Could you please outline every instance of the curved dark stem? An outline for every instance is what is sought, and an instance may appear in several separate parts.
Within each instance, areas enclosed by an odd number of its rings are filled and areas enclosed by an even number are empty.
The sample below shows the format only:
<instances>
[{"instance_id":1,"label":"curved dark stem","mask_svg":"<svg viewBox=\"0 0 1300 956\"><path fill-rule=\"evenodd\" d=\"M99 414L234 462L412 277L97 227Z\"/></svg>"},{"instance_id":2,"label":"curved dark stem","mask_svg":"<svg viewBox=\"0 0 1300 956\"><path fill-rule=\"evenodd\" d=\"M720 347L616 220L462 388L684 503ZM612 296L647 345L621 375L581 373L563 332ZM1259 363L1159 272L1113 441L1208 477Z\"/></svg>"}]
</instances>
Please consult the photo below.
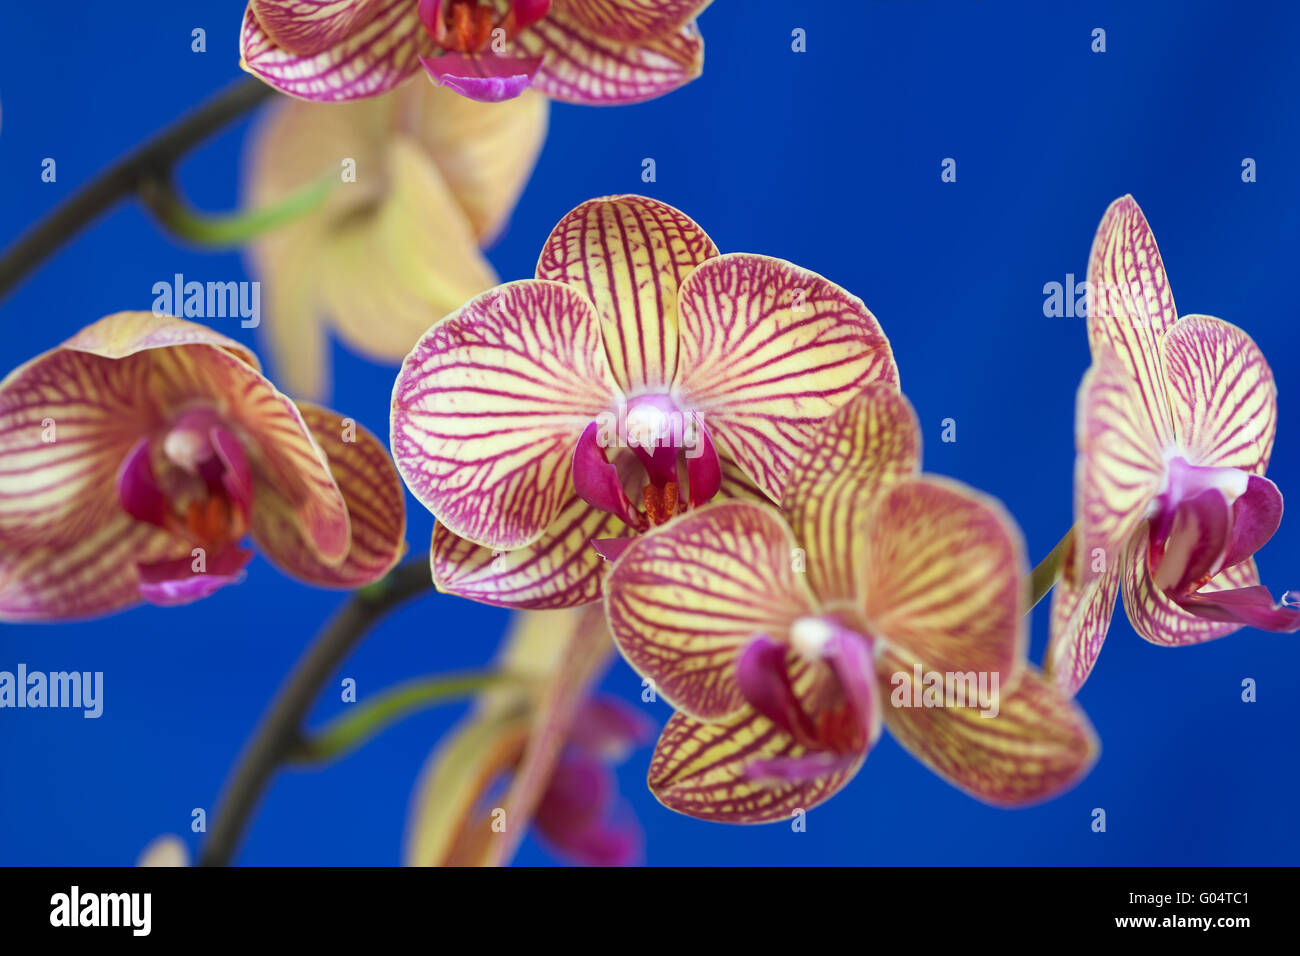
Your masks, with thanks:
<instances>
[{"instance_id":1,"label":"curved dark stem","mask_svg":"<svg viewBox=\"0 0 1300 956\"><path fill-rule=\"evenodd\" d=\"M382 581L354 593L307 650L282 687L231 776L198 865L205 866L226 866L236 851L245 827L275 772L302 743L302 729L306 716L329 677L379 619L403 602L433 587L427 554L407 561L394 569Z\"/></svg>"},{"instance_id":2,"label":"curved dark stem","mask_svg":"<svg viewBox=\"0 0 1300 956\"><path fill-rule=\"evenodd\" d=\"M0 299L4 298L25 276L85 226L123 199L135 194L142 183L167 177L175 163L194 146L222 127L274 94L274 90L257 79L249 78L234 83L150 139L78 190L4 250L0 258Z\"/></svg>"}]
</instances>

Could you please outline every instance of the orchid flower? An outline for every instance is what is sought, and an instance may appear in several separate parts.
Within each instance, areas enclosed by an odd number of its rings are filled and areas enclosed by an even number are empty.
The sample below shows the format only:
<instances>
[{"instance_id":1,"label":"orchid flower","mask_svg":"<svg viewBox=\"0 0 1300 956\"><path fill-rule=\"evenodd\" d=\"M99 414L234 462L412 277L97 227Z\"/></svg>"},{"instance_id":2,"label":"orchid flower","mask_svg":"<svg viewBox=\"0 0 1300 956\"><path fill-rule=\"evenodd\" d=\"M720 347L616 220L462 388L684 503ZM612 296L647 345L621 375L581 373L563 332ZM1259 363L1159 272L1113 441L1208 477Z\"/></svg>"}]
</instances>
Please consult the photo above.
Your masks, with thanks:
<instances>
[{"instance_id":1,"label":"orchid flower","mask_svg":"<svg viewBox=\"0 0 1300 956\"><path fill-rule=\"evenodd\" d=\"M286 100L269 110L254 139L247 190L250 207L269 207L325 173L342 180L322 208L262 236L251 248L253 264L276 320L260 327L268 337L279 379L292 394L316 398L326 392L328 349L321 318L324 313L350 347L381 361L398 362L427 328L431 317L444 315L500 280L479 250L499 233L529 176L546 133L548 103L530 92L507 104L484 105L445 91L408 88L363 102L333 106Z\"/></svg>"},{"instance_id":2,"label":"orchid flower","mask_svg":"<svg viewBox=\"0 0 1300 956\"><path fill-rule=\"evenodd\" d=\"M323 102L342 102L384 94L424 70L431 81L472 99L494 102L512 98L531 86L552 99L581 104L606 105L641 102L671 92L701 74L704 45L694 21L710 0L250 0L241 29L241 66L273 87L295 97Z\"/></svg>"},{"instance_id":3,"label":"orchid flower","mask_svg":"<svg viewBox=\"0 0 1300 956\"><path fill-rule=\"evenodd\" d=\"M185 604L241 579L252 554L240 541L250 534L273 563L300 580L323 586L352 588L377 580L395 563L404 547L404 500L385 448L375 437L332 411L288 399L261 375L255 357L243 346L200 325L150 313L126 312L100 319L62 345L24 364L0 383L0 620L74 619L113 612L143 600L162 605Z\"/></svg>"},{"instance_id":4,"label":"orchid flower","mask_svg":"<svg viewBox=\"0 0 1300 956\"><path fill-rule=\"evenodd\" d=\"M630 748L649 740L649 722L640 712L613 698L591 695L591 686L614 653L600 607L594 605L580 610L527 612L517 617L498 665L517 682L482 693L473 714L439 745L427 767L414 797L406 853L409 865L502 865L510 860L530 822L555 853L573 862L594 865L628 865L642 857L643 835L618 799L609 765L623 760Z\"/></svg>"},{"instance_id":5,"label":"orchid flower","mask_svg":"<svg viewBox=\"0 0 1300 956\"><path fill-rule=\"evenodd\" d=\"M1078 398L1075 532L1052 602L1050 642L1044 664L1059 686L1073 694L1086 681L1100 652L1121 586L1129 620L1141 638L1162 646L1190 645L1227 635L1245 625L1287 633L1300 629L1300 611L1277 605L1260 582L1252 554L1270 538L1282 519L1282 496L1264 475L1273 445L1276 420L1276 386L1265 358L1245 331L1205 314L1178 317L1157 244L1143 213L1130 195L1109 206L1091 250L1088 279L1092 302L1087 327L1094 362L1082 381Z\"/></svg>"},{"instance_id":6,"label":"orchid flower","mask_svg":"<svg viewBox=\"0 0 1300 956\"><path fill-rule=\"evenodd\" d=\"M433 578L439 589L488 603L529 608L576 606L599 598L603 555L613 558L632 536L710 500L716 494L780 501L786 472L810 431L868 382L898 382L892 351L876 320L859 299L812 272L778 259L739 253L721 255L701 228L678 210L646 197L620 196L587 201L560 220L543 248L534 279L508 283L472 300L431 328L410 353L393 388L390 447L409 489L438 519L431 550Z\"/></svg>"},{"instance_id":7,"label":"orchid flower","mask_svg":"<svg viewBox=\"0 0 1300 956\"><path fill-rule=\"evenodd\" d=\"M780 510L746 501L717 502L640 537L615 562L606 583L607 615L616 643L626 659L676 711L661 734L649 772L649 786L663 805L687 815L730 823L771 822L826 801L856 774L885 724L904 747L948 781L989 804L1016 806L1045 799L1073 785L1096 759L1092 727L1074 703L1025 662L1024 554L1019 531L999 503L951 480L919 475L920 437L913 410L893 388L877 385L866 388L825 422L789 473ZM930 697L934 687L970 688L976 683L993 691L977 708L971 696Z\"/></svg>"}]
</instances>

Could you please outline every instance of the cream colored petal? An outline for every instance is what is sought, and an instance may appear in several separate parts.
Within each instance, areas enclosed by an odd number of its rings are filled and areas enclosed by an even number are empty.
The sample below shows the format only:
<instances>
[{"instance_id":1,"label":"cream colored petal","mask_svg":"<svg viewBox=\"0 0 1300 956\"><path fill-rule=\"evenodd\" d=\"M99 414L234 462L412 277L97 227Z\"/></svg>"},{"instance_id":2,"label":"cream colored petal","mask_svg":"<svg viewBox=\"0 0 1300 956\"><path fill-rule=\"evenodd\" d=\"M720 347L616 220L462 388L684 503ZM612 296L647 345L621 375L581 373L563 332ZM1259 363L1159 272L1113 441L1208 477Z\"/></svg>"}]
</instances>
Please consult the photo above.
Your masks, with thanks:
<instances>
[{"instance_id":1,"label":"cream colored petal","mask_svg":"<svg viewBox=\"0 0 1300 956\"><path fill-rule=\"evenodd\" d=\"M499 103L477 102L446 88L414 83L400 92L403 110L415 112L417 119L411 127L402 126L429 152L469 220L480 243L486 243L496 236L503 228L534 168L546 135L550 102L543 96L528 90L518 97Z\"/></svg>"},{"instance_id":2,"label":"cream colored petal","mask_svg":"<svg viewBox=\"0 0 1300 956\"><path fill-rule=\"evenodd\" d=\"M497 277L480 252L471 226L435 165L414 141L400 136L391 141L388 153L388 188L378 208L364 215L359 214L335 229L318 272L322 299L341 337L353 348L380 361L397 361L404 357L428 328L477 294L497 284Z\"/></svg>"}]
</instances>

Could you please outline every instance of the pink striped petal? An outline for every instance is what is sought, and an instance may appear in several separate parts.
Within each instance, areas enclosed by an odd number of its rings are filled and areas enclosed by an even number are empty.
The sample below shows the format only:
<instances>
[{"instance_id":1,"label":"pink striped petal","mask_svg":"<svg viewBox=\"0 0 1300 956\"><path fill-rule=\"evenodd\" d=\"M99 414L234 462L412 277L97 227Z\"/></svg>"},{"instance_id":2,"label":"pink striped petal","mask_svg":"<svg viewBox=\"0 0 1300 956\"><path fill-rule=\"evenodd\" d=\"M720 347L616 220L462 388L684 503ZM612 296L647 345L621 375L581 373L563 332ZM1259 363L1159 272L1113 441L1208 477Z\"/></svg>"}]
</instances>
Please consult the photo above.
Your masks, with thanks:
<instances>
[{"instance_id":1,"label":"pink striped petal","mask_svg":"<svg viewBox=\"0 0 1300 956\"><path fill-rule=\"evenodd\" d=\"M1027 568L1020 531L999 502L954 481L927 476L904 479L885 490L871 505L865 536L865 569L861 585L870 633L910 659L937 671L998 673L1002 685L1010 685L1023 659L1027 637L1023 589Z\"/></svg>"},{"instance_id":2,"label":"pink striped petal","mask_svg":"<svg viewBox=\"0 0 1300 956\"><path fill-rule=\"evenodd\" d=\"M1161 343L1177 441L1193 463L1199 466L1231 467L1262 475L1266 470L1273 445L1277 419L1276 388L1271 370L1260 350L1244 331L1219 319L1201 315L1187 315L1170 330Z\"/></svg>"},{"instance_id":3,"label":"pink striped petal","mask_svg":"<svg viewBox=\"0 0 1300 956\"><path fill-rule=\"evenodd\" d=\"M717 719L741 712L747 705L735 676L739 655L755 634L767 634L782 641L794 620L811 612L814 599L793 567L795 542L775 509L739 502L717 502L679 517L633 542L613 567L606 582L606 607L613 636L623 655L638 672L655 680L659 694L676 708L701 719Z\"/></svg>"},{"instance_id":4,"label":"pink striped petal","mask_svg":"<svg viewBox=\"0 0 1300 956\"><path fill-rule=\"evenodd\" d=\"M537 278L568 283L589 298L598 310L612 372L619 385L631 395L646 389L661 389L672 380L678 361L677 305L679 286L695 266L719 253L710 239L694 221L671 206L646 197L627 195L593 199L575 208L558 223L545 243L536 269Z\"/></svg>"},{"instance_id":5,"label":"pink striped petal","mask_svg":"<svg viewBox=\"0 0 1300 956\"><path fill-rule=\"evenodd\" d=\"M595 416L614 404L617 394L601 345L598 315L585 296L559 283L530 280L505 284L474 299L430 329L405 359L393 392L390 442L400 473L415 496L454 534L489 548L515 549L540 539L572 494L571 463L578 436Z\"/></svg>"},{"instance_id":6,"label":"pink striped petal","mask_svg":"<svg viewBox=\"0 0 1300 956\"><path fill-rule=\"evenodd\" d=\"M1163 448L1174 435L1159 344L1160 337L1175 326L1178 317L1156 241L1142 211L1128 194L1112 203L1102 220L1091 249L1088 276L1092 302L1088 323L1089 339L1095 360L1100 352L1110 349L1135 383L1136 409Z\"/></svg>"},{"instance_id":7,"label":"pink striped petal","mask_svg":"<svg viewBox=\"0 0 1300 956\"><path fill-rule=\"evenodd\" d=\"M679 301L681 352L674 386L684 404L703 415L721 455L735 461L772 501L780 501L787 473L816 427L867 384L880 381L897 384L898 376L890 346L874 316L859 299L820 276L782 260L752 254L728 254L706 261L683 281Z\"/></svg>"},{"instance_id":8,"label":"pink striped petal","mask_svg":"<svg viewBox=\"0 0 1300 956\"><path fill-rule=\"evenodd\" d=\"M579 25L591 34L623 43L631 43L652 39L675 31L694 20L713 0L559 0L558 4L575 25Z\"/></svg>"},{"instance_id":9,"label":"pink striped petal","mask_svg":"<svg viewBox=\"0 0 1300 956\"><path fill-rule=\"evenodd\" d=\"M1223 622L1200 616L1180 606L1152 582L1147 562L1148 532L1145 526L1133 538L1122 559L1122 581L1124 606L1130 622L1136 632L1147 641L1164 646L1182 646L1201 643L1231 634L1242 626L1242 622ZM1253 586L1259 583L1253 559L1222 571L1202 590L1211 591Z\"/></svg>"},{"instance_id":10,"label":"pink striped petal","mask_svg":"<svg viewBox=\"0 0 1300 956\"><path fill-rule=\"evenodd\" d=\"M138 564L190 556L191 546L154 527L133 520L118 511L84 537L70 543L55 546L39 541L20 545L9 539L0 551L0 621L30 621L76 620L109 614L141 603Z\"/></svg>"},{"instance_id":11,"label":"pink striped petal","mask_svg":"<svg viewBox=\"0 0 1300 956\"><path fill-rule=\"evenodd\" d=\"M283 499L263 488L255 510L252 534L271 561L291 576L318 586L351 589L376 581L391 569L405 550L405 505L402 485L384 445L370 432L339 414L303 401L297 404L307 427L325 455L330 470L346 504L351 543L345 556L333 562L322 560L313 545L306 540Z\"/></svg>"},{"instance_id":12,"label":"pink striped petal","mask_svg":"<svg viewBox=\"0 0 1300 956\"><path fill-rule=\"evenodd\" d=\"M516 98L529 87L542 64L542 57L510 57L490 55L452 53L448 52L432 57L420 57L420 61L432 82L438 86L444 86L472 100L480 102L496 103Z\"/></svg>"},{"instance_id":13,"label":"pink striped petal","mask_svg":"<svg viewBox=\"0 0 1300 956\"><path fill-rule=\"evenodd\" d=\"M534 81L534 88L556 100L587 105L615 105L642 102L674 91L702 74L705 45L694 22L685 23L674 31L626 44L597 34L578 21L558 2L547 16L519 34L515 44L525 55L544 56L543 64Z\"/></svg>"},{"instance_id":14,"label":"pink striped petal","mask_svg":"<svg viewBox=\"0 0 1300 956\"><path fill-rule=\"evenodd\" d=\"M343 41L384 10L387 0L250 0L248 9L271 40L286 51L301 55L316 55Z\"/></svg>"},{"instance_id":15,"label":"pink striped petal","mask_svg":"<svg viewBox=\"0 0 1300 956\"><path fill-rule=\"evenodd\" d=\"M1051 601L1049 642L1044 658L1045 673L1063 693L1073 696L1088 678L1094 666L1110 627L1121 578L1121 560L1117 558L1108 563L1104 572L1089 575L1082 583L1073 584L1065 574L1056 582Z\"/></svg>"},{"instance_id":16,"label":"pink striped petal","mask_svg":"<svg viewBox=\"0 0 1300 956\"><path fill-rule=\"evenodd\" d=\"M790 470L781 505L807 555L807 571L812 589L824 602L857 599L864 569L862 524L868 511L860 506L900 478L916 473L920 464L920 431L913 408L892 383L872 383L828 418L811 436L801 455Z\"/></svg>"},{"instance_id":17,"label":"pink striped petal","mask_svg":"<svg viewBox=\"0 0 1300 956\"><path fill-rule=\"evenodd\" d=\"M624 526L618 519L572 496L541 537L530 545L506 551L494 551L458 537L441 524L436 526L432 535L431 558L433 579L437 589L486 604L535 610L581 606L598 600L607 563L592 542L621 532Z\"/></svg>"},{"instance_id":18,"label":"pink striped petal","mask_svg":"<svg viewBox=\"0 0 1300 956\"><path fill-rule=\"evenodd\" d=\"M1093 365L1085 374L1078 393L1076 428L1077 455L1075 484L1077 514L1074 580L1087 581L1093 563L1103 557L1107 567L1115 563L1137 526L1146 519L1150 503L1161 490L1166 470L1164 455L1132 379L1121 361L1103 347L1095 356Z\"/></svg>"},{"instance_id":19,"label":"pink striped petal","mask_svg":"<svg viewBox=\"0 0 1300 956\"><path fill-rule=\"evenodd\" d=\"M382 0L366 21L331 46L315 54L296 54L277 45L250 8L246 12L240 36L241 67L285 94L318 102L342 102L375 96L394 89L420 70L419 57L433 55L435 45L419 21L414 0Z\"/></svg>"},{"instance_id":20,"label":"pink striped petal","mask_svg":"<svg viewBox=\"0 0 1300 956\"><path fill-rule=\"evenodd\" d=\"M978 707L885 707L885 722L900 744L947 781L975 798L996 806L1019 807L1048 800L1075 786L1094 764L1100 751L1096 735L1086 715L1068 696L1030 667L1026 667L1013 688L999 692L997 716L987 717ZM885 656L877 663L883 680L894 673L911 674L904 659ZM912 699L918 700L922 689L913 688Z\"/></svg>"},{"instance_id":21,"label":"pink striped petal","mask_svg":"<svg viewBox=\"0 0 1300 956\"><path fill-rule=\"evenodd\" d=\"M763 823L790 819L794 811L812 809L838 792L856 773L865 758L865 751L848 755L808 751L766 718L749 709L723 721L703 723L681 712L672 715L659 738L648 774L648 783L656 798L668 808L695 818L728 823Z\"/></svg>"}]
</instances>

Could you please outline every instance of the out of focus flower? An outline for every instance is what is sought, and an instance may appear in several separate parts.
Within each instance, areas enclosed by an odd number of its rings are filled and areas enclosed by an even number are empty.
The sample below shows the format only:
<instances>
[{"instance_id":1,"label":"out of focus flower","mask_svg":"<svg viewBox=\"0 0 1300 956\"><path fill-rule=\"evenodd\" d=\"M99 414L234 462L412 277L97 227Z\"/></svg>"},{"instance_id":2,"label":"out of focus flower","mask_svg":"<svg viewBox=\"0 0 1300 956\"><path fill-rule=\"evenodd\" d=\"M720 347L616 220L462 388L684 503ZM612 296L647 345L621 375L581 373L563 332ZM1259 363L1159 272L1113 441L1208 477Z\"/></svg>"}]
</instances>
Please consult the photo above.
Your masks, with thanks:
<instances>
[{"instance_id":1,"label":"out of focus flower","mask_svg":"<svg viewBox=\"0 0 1300 956\"><path fill-rule=\"evenodd\" d=\"M141 855L137 863L138 867L187 867L191 865L190 855L186 844L179 838L173 835L167 834L158 837L149 843Z\"/></svg>"},{"instance_id":2,"label":"out of focus flower","mask_svg":"<svg viewBox=\"0 0 1300 956\"><path fill-rule=\"evenodd\" d=\"M650 726L643 714L613 698L592 695L590 688L613 654L602 612L595 606L577 610L530 612L518 616L497 666L517 681L483 694L471 715L439 745L426 768L414 798L405 857L410 865L500 865L509 862L529 825L558 855L572 862L593 865L626 865L641 859L643 839L639 825L618 798L610 764L623 760L629 749L650 737Z\"/></svg>"},{"instance_id":3,"label":"out of focus flower","mask_svg":"<svg viewBox=\"0 0 1300 956\"><path fill-rule=\"evenodd\" d=\"M920 438L913 411L893 388L876 384L828 418L790 472L780 511L742 500L716 503L639 537L614 564L605 586L609 626L624 656L677 711L662 732L649 772L649 785L661 803L684 814L720 822L757 823L784 819L827 800L857 773L885 723L902 746L951 783L994 805L1018 806L1046 799L1075 784L1097 756L1092 727L1073 701L1037 674L1025 661L1024 556L1019 531L999 504L953 481L918 475Z\"/></svg>"},{"instance_id":4,"label":"out of focus flower","mask_svg":"<svg viewBox=\"0 0 1300 956\"><path fill-rule=\"evenodd\" d=\"M286 100L269 108L254 139L246 190L249 207L268 207L324 175L342 180L323 207L263 235L250 249L255 272L262 282L274 320L260 326L274 354L277 377L292 394L317 398L326 393L328 354L325 317L349 346L377 360L398 362L430 324L499 280L479 249L500 232L531 172L545 136L548 105L543 97L528 93L506 104L478 104L444 90L411 88L366 101L333 106Z\"/></svg>"},{"instance_id":5,"label":"out of focus flower","mask_svg":"<svg viewBox=\"0 0 1300 956\"><path fill-rule=\"evenodd\" d=\"M479 296L432 327L406 358L392 395L391 448L406 485L439 520L432 542L432 576L440 589L488 603L531 608L574 606L598 599L604 556L614 558L634 535L721 495L779 502L791 463L815 428L868 382L898 383L893 354L879 324L859 298L816 274L771 256L719 252L703 230L685 214L658 201L635 195L590 200L563 217L544 245L534 279L508 283Z\"/></svg>"},{"instance_id":6,"label":"out of focus flower","mask_svg":"<svg viewBox=\"0 0 1300 956\"><path fill-rule=\"evenodd\" d=\"M1080 387L1077 412L1076 526L1052 600L1051 635L1045 665L1060 687L1074 694L1089 676L1107 633L1120 586L1129 620L1141 638L1166 647L1193 644L1227 635L1246 625L1272 631L1300 631L1300 610L1277 605L1259 578L1253 555L1274 533L1282 517L1282 496L1265 474L1276 428L1276 386L1265 358L1246 332L1216 317L1177 314L1157 244L1143 213L1130 195L1109 207L1091 248L1088 277L1092 305L1087 322L1093 362Z\"/></svg>"},{"instance_id":7,"label":"out of focus flower","mask_svg":"<svg viewBox=\"0 0 1300 956\"><path fill-rule=\"evenodd\" d=\"M350 589L378 579L396 562L404 546L404 505L401 487L385 448L373 435L332 411L286 398L260 372L255 357L243 346L202 326L166 316L129 312L104 317L60 346L15 369L0 386L0 620L41 620L77 618L109 613L145 600L160 605L185 604L241 579L252 554L241 542L251 535L271 562L301 581Z\"/></svg>"},{"instance_id":8,"label":"out of focus flower","mask_svg":"<svg viewBox=\"0 0 1300 956\"><path fill-rule=\"evenodd\" d=\"M704 44L693 20L712 0L321 0L250 0L241 31L241 66L277 89L299 98L336 103L373 96L392 90L423 70L432 81L473 99L500 102L531 87L557 100L593 105L641 102L670 92L701 74Z\"/></svg>"}]
</instances>

